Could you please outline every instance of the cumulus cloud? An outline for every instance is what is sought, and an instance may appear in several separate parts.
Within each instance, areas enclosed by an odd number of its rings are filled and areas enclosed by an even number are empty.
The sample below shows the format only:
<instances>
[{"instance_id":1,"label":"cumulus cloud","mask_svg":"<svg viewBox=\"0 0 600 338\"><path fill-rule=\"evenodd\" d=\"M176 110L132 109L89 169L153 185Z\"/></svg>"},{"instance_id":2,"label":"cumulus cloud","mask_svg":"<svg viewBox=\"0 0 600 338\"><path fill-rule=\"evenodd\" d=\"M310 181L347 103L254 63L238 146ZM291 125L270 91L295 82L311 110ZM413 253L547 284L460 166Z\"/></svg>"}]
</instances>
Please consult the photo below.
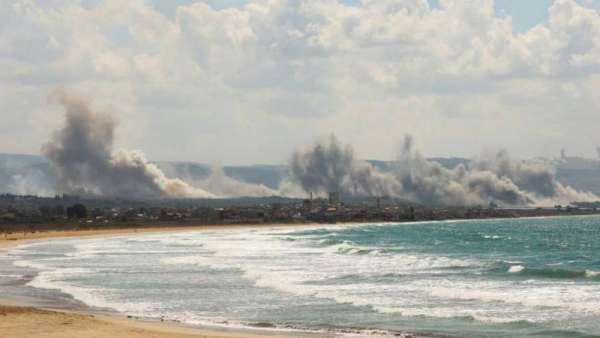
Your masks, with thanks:
<instances>
[{"instance_id":1,"label":"cumulus cloud","mask_svg":"<svg viewBox=\"0 0 600 338\"><path fill-rule=\"evenodd\" d=\"M215 2L185 1L170 5L168 16L146 1L84 1L66 0L43 2L17 0L0 3L0 108L24 119L0 114L0 125L11 126L0 134L0 145L33 153L48 135L42 127L21 143L12 141L27 128L34 128L40 119L56 119L61 112L43 110L45 94L57 84L89 93L103 92L99 101L123 107L124 144L146 144L151 158L172 159L171 148L178 147L180 159L219 161L224 163L281 162L293 146L333 131L345 140L357 136L356 126L369 126L357 134L367 141L355 143L357 154L376 158L390 155L397 134L428 130L416 133L430 151L468 155L478 151L469 136L477 132L477 138L490 145L504 145L519 156L556 153L567 141L591 154L590 140L599 142L594 126L600 122L597 112L600 106L595 88L600 84L600 16L597 10L574 0L556 0L548 9L548 19L523 32L515 33L511 17L497 15L493 0L441 0L435 8L425 0L363 0L351 6L335 0L245 1L243 5L215 8ZM168 120L175 115L180 123L166 123L160 137L152 133L158 121ZM239 151L249 138L255 142L247 151ZM452 148L439 135L455 138ZM26 102L16 99L22 95L33 98ZM515 140L529 144L522 148ZM225 132L231 137L219 138Z\"/></svg>"}]
</instances>

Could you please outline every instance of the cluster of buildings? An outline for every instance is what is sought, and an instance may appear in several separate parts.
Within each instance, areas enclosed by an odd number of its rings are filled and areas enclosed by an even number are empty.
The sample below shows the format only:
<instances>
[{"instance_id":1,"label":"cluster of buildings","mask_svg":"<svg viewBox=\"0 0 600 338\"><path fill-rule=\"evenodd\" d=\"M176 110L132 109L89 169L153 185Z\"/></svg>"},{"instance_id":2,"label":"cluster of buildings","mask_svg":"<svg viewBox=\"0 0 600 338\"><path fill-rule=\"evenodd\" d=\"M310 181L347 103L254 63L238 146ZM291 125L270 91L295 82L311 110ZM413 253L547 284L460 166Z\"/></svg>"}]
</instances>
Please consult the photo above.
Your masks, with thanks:
<instances>
[{"instance_id":1,"label":"cluster of buildings","mask_svg":"<svg viewBox=\"0 0 600 338\"><path fill-rule=\"evenodd\" d=\"M274 201L257 199L253 204L240 205L234 200L216 207L203 200L192 200L185 203L172 200L160 200L140 202L109 200L90 200L68 195L57 196L53 198L30 196L0 195L0 230L4 230L24 227L40 229L56 227L57 225L87 227L143 225L243 224L311 223L362 222L395 222L484 218L498 218L568 214L582 214L595 213L597 209L569 207L506 209L492 205L484 207L432 207L409 204L405 202L386 198L373 198L343 203L339 193L330 193L328 199L283 199Z\"/></svg>"}]
</instances>

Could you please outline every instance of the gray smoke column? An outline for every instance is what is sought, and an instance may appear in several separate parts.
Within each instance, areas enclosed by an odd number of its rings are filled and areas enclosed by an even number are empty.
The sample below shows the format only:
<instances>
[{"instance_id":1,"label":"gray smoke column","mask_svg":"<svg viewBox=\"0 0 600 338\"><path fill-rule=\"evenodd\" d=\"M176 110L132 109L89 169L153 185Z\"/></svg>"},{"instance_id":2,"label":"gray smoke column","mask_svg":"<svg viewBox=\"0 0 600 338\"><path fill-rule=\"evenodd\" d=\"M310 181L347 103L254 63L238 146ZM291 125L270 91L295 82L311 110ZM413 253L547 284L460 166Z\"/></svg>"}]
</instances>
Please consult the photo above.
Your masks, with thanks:
<instances>
[{"instance_id":1,"label":"gray smoke column","mask_svg":"<svg viewBox=\"0 0 600 338\"><path fill-rule=\"evenodd\" d=\"M289 175L289 180L299 185L305 192L323 195L329 192L339 192L343 194L373 196L389 195L399 188L392 176L382 173L367 162L355 160L351 147L340 145L335 137L331 136L328 142L317 142L311 149L295 151L290 162Z\"/></svg>"},{"instance_id":2,"label":"gray smoke column","mask_svg":"<svg viewBox=\"0 0 600 338\"><path fill-rule=\"evenodd\" d=\"M57 178L57 191L62 192L114 197L137 198L186 197L214 197L211 193L193 187L179 179L167 178L158 167L148 162L142 152L122 149L113 150L115 123L109 114L91 110L89 102L79 97L70 95L63 91L58 91L55 97L65 110L65 126L54 133L52 139L42 147L42 153L50 160L52 168Z\"/></svg>"},{"instance_id":3,"label":"gray smoke column","mask_svg":"<svg viewBox=\"0 0 600 338\"><path fill-rule=\"evenodd\" d=\"M554 203L568 203L578 201L596 201L598 197L590 193L579 192L572 188L564 186L556 180L553 167L537 163L528 163L513 160L504 151L472 161L467 165L459 165L454 168L447 168L436 162L428 160L416 150L411 136L406 136L401 145L398 157L391 171L384 172L363 161L354 159L352 149L348 146L342 147L333 136L328 143L318 143L308 150L295 152L290 162L290 181L300 186L303 191L322 194L328 191L335 191L356 196L388 196L402 198L430 205L486 205L492 202L505 206L548 205Z\"/></svg>"}]
</instances>

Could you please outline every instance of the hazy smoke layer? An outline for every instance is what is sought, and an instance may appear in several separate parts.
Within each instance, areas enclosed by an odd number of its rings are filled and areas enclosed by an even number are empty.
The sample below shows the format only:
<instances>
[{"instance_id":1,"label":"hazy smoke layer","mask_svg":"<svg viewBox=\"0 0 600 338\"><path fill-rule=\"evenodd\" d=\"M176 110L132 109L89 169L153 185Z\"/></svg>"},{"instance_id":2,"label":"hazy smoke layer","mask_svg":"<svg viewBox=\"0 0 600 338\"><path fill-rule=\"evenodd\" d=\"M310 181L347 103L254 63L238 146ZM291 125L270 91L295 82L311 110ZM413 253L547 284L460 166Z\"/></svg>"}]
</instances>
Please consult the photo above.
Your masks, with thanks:
<instances>
[{"instance_id":1,"label":"hazy smoke layer","mask_svg":"<svg viewBox=\"0 0 600 338\"><path fill-rule=\"evenodd\" d=\"M382 172L366 162L355 160L351 147L341 147L333 136L328 144L318 143L308 150L295 152L290 162L290 180L298 184L306 192L321 194L328 191L337 191L343 194L369 196L373 195L399 197L427 204L458 205L472 205L494 203L512 206L598 200L598 197L590 193L579 192L556 181L553 168L542 164L530 164L511 160L507 153L503 152L473 161L468 165L459 165L453 169L449 169L436 162L427 160L414 148L412 137L407 136L402 144L400 153L393 169L389 172Z\"/></svg>"},{"instance_id":2,"label":"hazy smoke layer","mask_svg":"<svg viewBox=\"0 0 600 338\"><path fill-rule=\"evenodd\" d=\"M216 165L212 167L210 176L206 179L198 183L198 185L215 194L222 197L266 197L280 195L277 191L271 189L263 185L242 182L226 175L221 165Z\"/></svg>"},{"instance_id":3,"label":"hazy smoke layer","mask_svg":"<svg viewBox=\"0 0 600 338\"><path fill-rule=\"evenodd\" d=\"M50 184L48 178L41 171L29 169L18 174L13 175L10 177L11 181L7 188L9 193L20 195L35 195L39 196L50 197L54 195L53 189Z\"/></svg>"},{"instance_id":4,"label":"hazy smoke layer","mask_svg":"<svg viewBox=\"0 0 600 338\"><path fill-rule=\"evenodd\" d=\"M163 162L157 164L162 171L171 176L175 176L180 178L196 187L203 189L223 198L240 197L255 197L288 196L270 188L263 184L259 184L251 183L228 176L221 165L217 164L213 165L209 172L206 173L203 166L193 164L189 165L178 165Z\"/></svg>"},{"instance_id":5,"label":"hazy smoke layer","mask_svg":"<svg viewBox=\"0 0 600 338\"><path fill-rule=\"evenodd\" d=\"M521 205L530 204L534 202L510 179L501 177L490 171L471 170L462 164L453 169L448 169L437 163L425 159L413 146L412 138L408 135L404 140L394 174L401 183L402 187L401 195L410 199L429 204L460 205L469 205L487 203L491 201L497 201L512 205Z\"/></svg>"},{"instance_id":6,"label":"hazy smoke layer","mask_svg":"<svg viewBox=\"0 0 600 338\"><path fill-rule=\"evenodd\" d=\"M486 156L470 162L468 166L460 165L452 169L447 169L439 164L425 159L413 146L412 138L407 136L404 142L395 174L402 183L404 193L416 200L426 203L454 205L462 205L485 204L493 202L505 205L531 205L598 200L598 197L590 193L579 192L570 187L565 187L556 180L554 168L548 165L537 163L527 163L520 161L513 161L504 150L490 156Z\"/></svg>"},{"instance_id":7,"label":"hazy smoke layer","mask_svg":"<svg viewBox=\"0 0 600 338\"><path fill-rule=\"evenodd\" d=\"M42 152L50 161L54 172L57 177L57 191L62 192L132 198L189 197L214 197L211 193L193 187L179 179L167 178L158 167L148 162L142 152L121 149L113 151L115 123L108 114L93 111L85 100L60 91L56 97L65 109L66 125L55 133L51 141L43 146Z\"/></svg>"}]
</instances>

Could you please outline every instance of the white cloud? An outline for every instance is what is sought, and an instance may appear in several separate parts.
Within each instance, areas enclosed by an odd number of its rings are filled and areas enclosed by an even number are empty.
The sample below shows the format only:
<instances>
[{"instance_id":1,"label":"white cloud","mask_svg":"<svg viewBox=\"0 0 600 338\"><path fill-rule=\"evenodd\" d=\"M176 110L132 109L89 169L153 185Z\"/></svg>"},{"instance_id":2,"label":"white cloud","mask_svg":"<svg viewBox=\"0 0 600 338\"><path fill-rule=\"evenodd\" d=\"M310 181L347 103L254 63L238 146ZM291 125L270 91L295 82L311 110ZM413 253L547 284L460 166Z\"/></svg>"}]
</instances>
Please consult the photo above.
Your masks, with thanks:
<instances>
[{"instance_id":1,"label":"white cloud","mask_svg":"<svg viewBox=\"0 0 600 338\"><path fill-rule=\"evenodd\" d=\"M600 123L600 103L594 90L600 83L600 16L598 11L571 0L557 0L549 9L548 20L522 33L516 34L510 17L496 15L493 0L443 0L433 9L426 0L364 0L354 7L332 0L255 0L239 6L217 9L203 2L183 1L166 16L147 1L94 1L60 0L40 3L29 0L13 0L0 3L0 82L2 89L0 151L37 152L49 133L38 122L59 120L59 110L48 106L45 97L55 86L62 86L95 98L97 104L115 110L121 122L119 142L145 151L151 159L183 159L222 163L282 162L294 147L334 131L343 140L355 144L360 157L390 158L402 134L409 131L420 140L425 151L437 155L472 155L485 146L505 146L519 156L554 153L563 147L580 147L591 154L600 139L593 126ZM13 139L26 133L28 139L18 144Z\"/></svg>"}]
</instances>

